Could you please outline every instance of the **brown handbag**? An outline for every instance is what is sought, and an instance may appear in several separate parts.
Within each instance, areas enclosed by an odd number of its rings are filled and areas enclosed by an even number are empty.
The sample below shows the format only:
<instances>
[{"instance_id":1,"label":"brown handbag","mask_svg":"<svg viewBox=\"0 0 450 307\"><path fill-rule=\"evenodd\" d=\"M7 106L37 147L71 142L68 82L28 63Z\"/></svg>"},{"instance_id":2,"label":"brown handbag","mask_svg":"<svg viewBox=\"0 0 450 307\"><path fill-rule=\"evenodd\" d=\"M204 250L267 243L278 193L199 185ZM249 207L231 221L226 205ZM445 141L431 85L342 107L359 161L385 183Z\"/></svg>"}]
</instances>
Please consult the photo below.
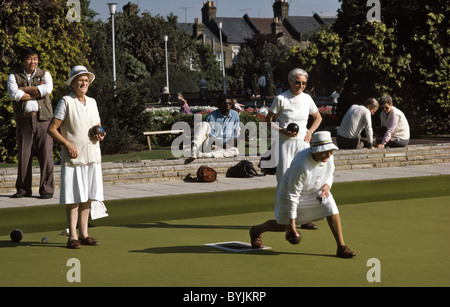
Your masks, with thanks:
<instances>
[{"instance_id":1,"label":"brown handbag","mask_svg":"<svg viewBox=\"0 0 450 307\"><path fill-rule=\"evenodd\" d=\"M197 180L201 182L213 182L216 180L217 174L215 170L205 165L201 165L197 171Z\"/></svg>"}]
</instances>

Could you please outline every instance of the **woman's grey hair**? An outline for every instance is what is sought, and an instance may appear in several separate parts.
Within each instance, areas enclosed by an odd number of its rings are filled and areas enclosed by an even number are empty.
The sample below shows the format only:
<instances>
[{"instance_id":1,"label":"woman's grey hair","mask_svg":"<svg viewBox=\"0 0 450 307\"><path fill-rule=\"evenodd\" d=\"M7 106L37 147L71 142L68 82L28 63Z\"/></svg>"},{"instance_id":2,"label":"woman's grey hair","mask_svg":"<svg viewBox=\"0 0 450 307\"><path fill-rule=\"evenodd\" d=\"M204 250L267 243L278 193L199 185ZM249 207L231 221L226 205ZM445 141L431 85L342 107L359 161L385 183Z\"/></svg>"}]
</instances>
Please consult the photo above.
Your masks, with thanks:
<instances>
[{"instance_id":1,"label":"woman's grey hair","mask_svg":"<svg viewBox=\"0 0 450 307\"><path fill-rule=\"evenodd\" d=\"M393 104L392 97L386 94L384 94L380 99L380 103L381 105L386 104L390 105L391 107Z\"/></svg>"},{"instance_id":2,"label":"woman's grey hair","mask_svg":"<svg viewBox=\"0 0 450 307\"><path fill-rule=\"evenodd\" d=\"M291 82L295 81L297 78L297 76L301 75L306 77L308 80L308 74L305 70L298 68L296 68L291 71L290 72L288 76L288 80Z\"/></svg>"}]
</instances>

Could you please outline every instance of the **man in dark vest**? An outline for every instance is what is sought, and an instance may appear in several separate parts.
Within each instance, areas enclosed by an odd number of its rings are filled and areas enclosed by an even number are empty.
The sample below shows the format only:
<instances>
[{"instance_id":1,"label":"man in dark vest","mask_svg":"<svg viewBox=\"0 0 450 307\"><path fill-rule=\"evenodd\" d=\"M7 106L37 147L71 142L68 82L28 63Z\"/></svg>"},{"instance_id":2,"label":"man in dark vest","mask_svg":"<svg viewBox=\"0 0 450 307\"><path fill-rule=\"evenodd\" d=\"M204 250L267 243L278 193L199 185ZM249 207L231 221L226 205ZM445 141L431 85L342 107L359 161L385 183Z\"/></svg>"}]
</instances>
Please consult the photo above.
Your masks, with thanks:
<instances>
[{"instance_id":1,"label":"man in dark vest","mask_svg":"<svg viewBox=\"0 0 450 307\"><path fill-rule=\"evenodd\" d=\"M53 89L53 83L51 75L46 71L38 68L39 57L39 53L34 47L26 47L20 55L21 65L16 71L9 75L7 82L7 88L9 96L13 101L14 118L16 122L16 134L18 145L18 173L16 183L16 188L17 192L12 196L13 198L32 197L32 163L33 155L36 154L40 167L40 179L39 190L40 198L45 199L52 198L54 193L53 140L47 133L47 129L53 114L52 104L49 96Z\"/></svg>"}]
</instances>

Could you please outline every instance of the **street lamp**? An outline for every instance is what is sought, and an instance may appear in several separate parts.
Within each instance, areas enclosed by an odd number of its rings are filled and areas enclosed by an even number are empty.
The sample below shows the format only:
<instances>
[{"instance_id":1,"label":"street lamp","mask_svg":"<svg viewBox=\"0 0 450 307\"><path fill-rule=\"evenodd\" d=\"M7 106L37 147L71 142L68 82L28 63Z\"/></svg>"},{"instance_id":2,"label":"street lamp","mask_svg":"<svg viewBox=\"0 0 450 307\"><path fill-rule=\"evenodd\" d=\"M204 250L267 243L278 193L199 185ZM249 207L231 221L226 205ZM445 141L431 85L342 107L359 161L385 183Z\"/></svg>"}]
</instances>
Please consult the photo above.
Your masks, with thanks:
<instances>
[{"instance_id":1,"label":"street lamp","mask_svg":"<svg viewBox=\"0 0 450 307\"><path fill-rule=\"evenodd\" d=\"M221 55L222 65L223 83L223 93L226 94L226 86L225 69L225 62L223 50L222 37L222 22L219 22L218 25L220 37Z\"/></svg>"},{"instance_id":2,"label":"street lamp","mask_svg":"<svg viewBox=\"0 0 450 307\"><path fill-rule=\"evenodd\" d=\"M168 65L168 53L167 49L168 35L164 35L165 48L165 52L166 70L166 86L169 93L170 91L169 86L169 82Z\"/></svg>"},{"instance_id":3,"label":"street lamp","mask_svg":"<svg viewBox=\"0 0 450 307\"><path fill-rule=\"evenodd\" d=\"M115 39L114 20L114 16L116 11L116 7L117 3L107 3L108 7L109 5L109 10L111 15L112 27L112 46L113 66L113 73L114 91L116 88L116 74L115 55Z\"/></svg>"}]
</instances>

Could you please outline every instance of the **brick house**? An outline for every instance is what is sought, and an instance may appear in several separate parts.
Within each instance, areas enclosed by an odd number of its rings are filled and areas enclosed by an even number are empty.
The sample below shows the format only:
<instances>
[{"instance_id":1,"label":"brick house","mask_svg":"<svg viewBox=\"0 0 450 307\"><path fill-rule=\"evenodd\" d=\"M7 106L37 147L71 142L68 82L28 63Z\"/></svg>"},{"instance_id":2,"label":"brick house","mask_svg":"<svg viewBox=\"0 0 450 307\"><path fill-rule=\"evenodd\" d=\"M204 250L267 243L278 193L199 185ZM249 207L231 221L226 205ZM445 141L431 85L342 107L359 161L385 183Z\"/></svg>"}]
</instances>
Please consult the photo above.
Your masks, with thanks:
<instances>
[{"instance_id":1,"label":"brick house","mask_svg":"<svg viewBox=\"0 0 450 307\"><path fill-rule=\"evenodd\" d=\"M309 44L305 35L325 23L334 22L336 18L328 17L321 17L315 13L314 16L289 16L289 5L287 0L276 0L273 4L273 10L274 14L273 18L251 18L246 14L242 17L217 17L217 10L213 1L204 1L201 11L202 15L202 19L195 18L194 23L177 23L178 28L185 31L200 43L211 45L217 56L218 61L221 61L219 24L222 23L222 38L225 62L225 67L228 67L235 63L242 45L255 34L275 34L280 42L290 47L299 46L306 48Z\"/></svg>"}]
</instances>

